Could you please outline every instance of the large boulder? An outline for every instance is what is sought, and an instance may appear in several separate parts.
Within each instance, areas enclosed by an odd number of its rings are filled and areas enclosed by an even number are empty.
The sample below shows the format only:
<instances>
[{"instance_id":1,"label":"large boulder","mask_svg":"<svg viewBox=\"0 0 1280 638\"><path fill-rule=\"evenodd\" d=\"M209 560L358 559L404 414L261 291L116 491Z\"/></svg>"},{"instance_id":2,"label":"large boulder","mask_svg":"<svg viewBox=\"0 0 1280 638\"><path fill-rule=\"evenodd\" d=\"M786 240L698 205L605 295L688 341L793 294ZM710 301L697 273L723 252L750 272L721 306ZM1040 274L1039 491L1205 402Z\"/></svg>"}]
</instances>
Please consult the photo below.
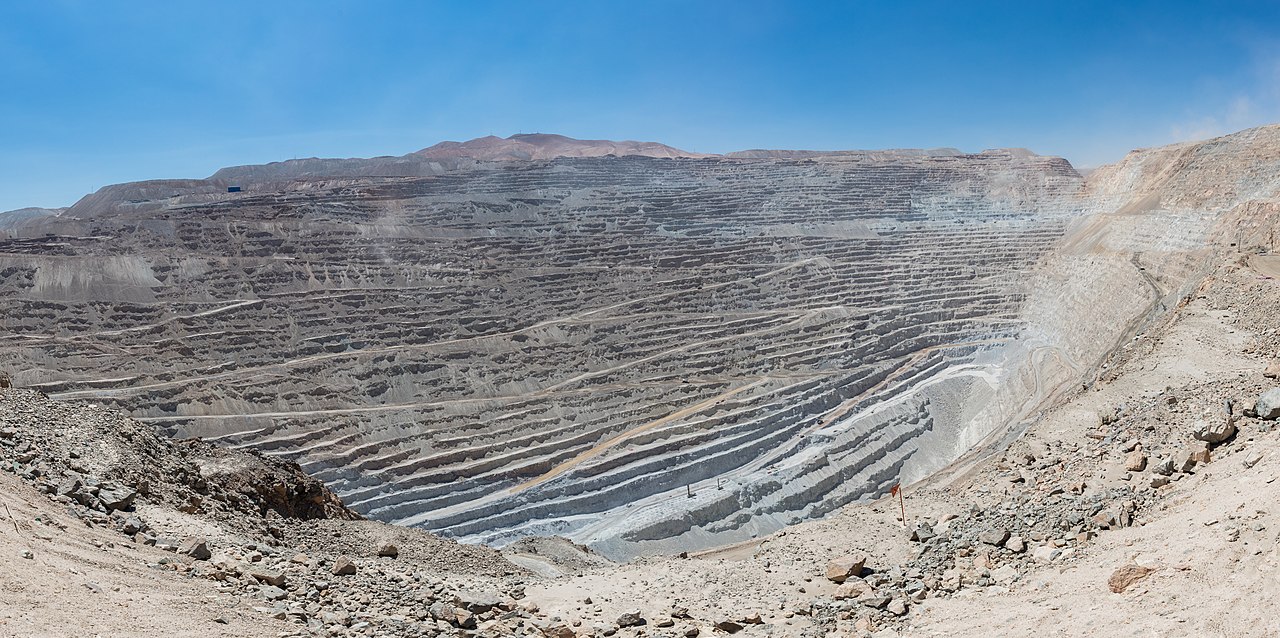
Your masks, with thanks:
<instances>
[{"instance_id":1,"label":"large boulder","mask_svg":"<svg viewBox=\"0 0 1280 638\"><path fill-rule=\"evenodd\" d=\"M867 554L859 551L830 560L826 567L826 577L833 582L841 583L851 577L858 576L864 567L868 558Z\"/></svg>"},{"instance_id":2,"label":"large boulder","mask_svg":"<svg viewBox=\"0 0 1280 638\"><path fill-rule=\"evenodd\" d=\"M131 508L137 495L137 491L130 487L112 484L108 484L99 490L98 497L105 507L111 510L123 510Z\"/></svg>"},{"instance_id":3,"label":"large boulder","mask_svg":"<svg viewBox=\"0 0 1280 638\"><path fill-rule=\"evenodd\" d=\"M1265 392L1260 396L1255 405L1255 411L1259 419L1272 420L1280 418L1280 388L1274 388Z\"/></svg>"},{"instance_id":4,"label":"large boulder","mask_svg":"<svg viewBox=\"0 0 1280 638\"><path fill-rule=\"evenodd\" d=\"M1228 419L1219 420L1217 419L1202 420L1198 423L1196 428L1192 433L1193 438L1212 444L1220 443L1232 437L1236 432L1236 426ZM1280 395L1276 398L1280 401Z\"/></svg>"}]
</instances>

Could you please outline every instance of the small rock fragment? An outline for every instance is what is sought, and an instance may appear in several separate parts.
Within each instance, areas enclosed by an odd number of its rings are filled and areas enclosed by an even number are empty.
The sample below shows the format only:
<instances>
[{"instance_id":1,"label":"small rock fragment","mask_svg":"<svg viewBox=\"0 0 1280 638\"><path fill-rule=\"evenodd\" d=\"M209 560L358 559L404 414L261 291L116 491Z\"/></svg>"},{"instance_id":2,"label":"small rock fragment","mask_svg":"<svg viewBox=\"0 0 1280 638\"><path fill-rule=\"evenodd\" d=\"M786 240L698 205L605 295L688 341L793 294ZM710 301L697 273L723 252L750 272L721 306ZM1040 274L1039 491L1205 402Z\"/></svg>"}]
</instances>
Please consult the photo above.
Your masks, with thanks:
<instances>
[{"instance_id":1,"label":"small rock fragment","mask_svg":"<svg viewBox=\"0 0 1280 638\"><path fill-rule=\"evenodd\" d=\"M1002 529L988 529L979 534L978 539L982 542L989 545L998 546L1002 545L1010 536L1009 531Z\"/></svg>"},{"instance_id":2,"label":"small rock fragment","mask_svg":"<svg viewBox=\"0 0 1280 638\"><path fill-rule=\"evenodd\" d=\"M1111 591L1115 593L1122 593L1130 586L1148 576L1155 569L1135 564L1127 564L1116 569L1108 579L1108 585Z\"/></svg>"},{"instance_id":3,"label":"small rock fragment","mask_svg":"<svg viewBox=\"0 0 1280 638\"><path fill-rule=\"evenodd\" d=\"M622 613L615 622L618 627L626 627L641 626L647 623L642 616L640 611L636 610Z\"/></svg>"},{"instance_id":4,"label":"small rock fragment","mask_svg":"<svg viewBox=\"0 0 1280 638\"><path fill-rule=\"evenodd\" d=\"M341 554L335 561L330 573L336 575L352 575L356 574L358 570L357 566L350 557Z\"/></svg>"},{"instance_id":5,"label":"small rock fragment","mask_svg":"<svg viewBox=\"0 0 1280 638\"><path fill-rule=\"evenodd\" d=\"M177 553L188 556L197 560L208 560L212 555L207 545L207 541L203 538L199 537L189 537L180 543L176 549Z\"/></svg>"},{"instance_id":6,"label":"small rock fragment","mask_svg":"<svg viewBox=\"0 0 1280 638\"><path fill-rule=\"evenodd\" d=\"M1147 462L1147 458L1144 452L1140 449L1136 449L1126 455L1123 466L1126 470L1132 472L1139 472L1145 469Z\"/></svg>"}]
</instances>

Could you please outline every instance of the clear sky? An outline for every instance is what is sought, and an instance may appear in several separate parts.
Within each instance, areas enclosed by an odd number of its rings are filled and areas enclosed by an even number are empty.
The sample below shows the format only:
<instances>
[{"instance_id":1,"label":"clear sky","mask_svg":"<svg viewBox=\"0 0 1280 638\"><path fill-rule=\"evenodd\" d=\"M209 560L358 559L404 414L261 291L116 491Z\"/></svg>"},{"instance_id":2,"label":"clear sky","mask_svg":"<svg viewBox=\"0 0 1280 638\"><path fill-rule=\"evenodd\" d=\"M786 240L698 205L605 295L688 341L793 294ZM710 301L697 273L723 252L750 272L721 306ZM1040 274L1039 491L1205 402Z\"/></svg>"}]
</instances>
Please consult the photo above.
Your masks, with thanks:
<instances>
[{"instance_id":1,"label":"clear sky","mask_svg":"<svg viewBox=\"0 0 1280 638\"><path fill-rule=\"evenodd\" d=\"M969 151L1016 145L1090 166L1118 159L1129 150L1280 121L1280 1L1267 2L883 0L832 2L806 1L616 0L483 2L271 0L202 2L12 1L0 5L0 211L29 205L63 206L106 184L159 177L204 177L223 166L301 157L399 155L443 140L550 131L576 137L653 140L696 151L717 152L761 147L826 149L952 146Z\"/></svg>"}]
</instances>

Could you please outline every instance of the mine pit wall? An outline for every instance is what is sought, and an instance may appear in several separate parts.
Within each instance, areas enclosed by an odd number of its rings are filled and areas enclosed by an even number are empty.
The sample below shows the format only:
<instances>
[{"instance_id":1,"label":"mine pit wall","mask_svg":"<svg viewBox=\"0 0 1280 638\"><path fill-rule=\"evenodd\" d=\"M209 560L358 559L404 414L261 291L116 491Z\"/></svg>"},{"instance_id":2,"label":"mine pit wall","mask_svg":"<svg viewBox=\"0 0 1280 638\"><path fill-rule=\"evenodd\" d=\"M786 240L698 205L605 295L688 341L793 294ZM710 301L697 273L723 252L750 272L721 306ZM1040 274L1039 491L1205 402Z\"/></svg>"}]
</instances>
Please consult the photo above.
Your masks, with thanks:
<instances>
[{"instance_id":1,"label":"mine pit wall","mask_svg":"<svg viewBox=\"0 0 1280 638\"><path fill-rule=\"evenodd\" d=\"M1021 318L1024 326L1016 342L988 349L955 377L942 376L880 406L899 406L909 397L928 405L930 425L894 442L897 452L907 452L878 472L860 476L865 488L848 502L876 497L899 478L908 484L923 479L981 445L1010 441L1041 412L1097 378L1107 357L1192 295L1227 251L1243 251L1258 247L1273 248L1280 209L1274 201L1163 197L1179 206L1167 209L1153 181L1167 188L1205 178L1186 162L1187 153L1158 149L1147 157L1141 152L1118 167L1098 173L1082 207L1086 212L1074 221L1059 245L1035 265ZM643 511L626 523L637 531L592 539L590 529L568 533L617 558L711 546L766 534L800 519L793 515L761 513L739 519L740 527L718 526L711 522L751 508L740 494L722 497L700 511L692 510L677 518L650 515L645 525ZM814 483L845 478L835 467L809 470L788 479ZM874 409L841 424L847 428L875 417ZM822 515L821 511L808 510L804 518Z\"/></svg>"},{"instance_id":2,"label":"mine pit wall","mask_svg":"<svg viewBox=\"0 0 1280 638\"><path fill-rule=\"evenodd\" d=\"M246 213L215 192L176 197L216 203L172 210L156 203L116 210L96 221L48 220L69 234L135 235L163 248L140 260L113 252L111 242L41 237L6 244L2 291L51 316L84 307L64 342L45 337L33 323L19 325L29 338L3 355L24 365L22 382L80 399L113 402L179 436L204 436L296 460L368 516L500 546L525 535L563 534L616 558L702 548L750 538L883 494L894 482L921 480L971 450L1015 435L1039 410L1093 379L1107 354L1192 291L1225 241L1258 245L1275 225L1274 177L1241 165L1249 178L1224 189L1222 171L1196 147L1140 153L1081 180L1060 160L987 154L880 163L582 161L363 186L373 204L341 190L258 198ZM752 390L645 433L530 489L511 491L602 440L757 381ZM112 307L111 324L94 314L113 285L163 301ZM514 273L499 291L472 283L473 272ZM528 255L547 243L557 245L554 268ZM261 376L246 377L245 347L254 347ZM102 363L123 344L139 354ZM360 246L385 251L371 262ZM275 260L282 241L292 257ZM592 307L590 322L571 314Z\"/></svg>"}]
</instances>

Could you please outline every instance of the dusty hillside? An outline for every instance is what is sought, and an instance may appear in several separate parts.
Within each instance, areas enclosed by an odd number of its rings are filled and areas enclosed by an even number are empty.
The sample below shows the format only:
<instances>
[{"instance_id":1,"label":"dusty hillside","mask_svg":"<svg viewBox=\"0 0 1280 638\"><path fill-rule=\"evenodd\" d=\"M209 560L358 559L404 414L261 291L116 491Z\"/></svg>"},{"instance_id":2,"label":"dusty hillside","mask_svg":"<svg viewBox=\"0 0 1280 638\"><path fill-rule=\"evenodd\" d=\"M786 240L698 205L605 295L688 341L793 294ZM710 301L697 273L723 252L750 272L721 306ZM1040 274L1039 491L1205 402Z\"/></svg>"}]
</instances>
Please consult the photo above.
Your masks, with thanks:
<instances>
[{"instance_id":1,"label":"dusty hillside","mask_svg":"<svg viewBox=\"0 0 1280 638\"><path fill-rule=\"evenodd\" d=\"M0 527L0 548L6 568L0 572L0 636L57 636L80 635L147 636L380 635L415 636L475 627L504 614L514 614L502 636L536 617L518 606L525 572L488 548L462 546L424 533L359 519L320 483L301 473L296 465L194 441L173 442L157 436L154 429L95 405L59 403L32 391L4 388L0 393L0 499L5 519Z\"/></svg>"}]
</instances>

